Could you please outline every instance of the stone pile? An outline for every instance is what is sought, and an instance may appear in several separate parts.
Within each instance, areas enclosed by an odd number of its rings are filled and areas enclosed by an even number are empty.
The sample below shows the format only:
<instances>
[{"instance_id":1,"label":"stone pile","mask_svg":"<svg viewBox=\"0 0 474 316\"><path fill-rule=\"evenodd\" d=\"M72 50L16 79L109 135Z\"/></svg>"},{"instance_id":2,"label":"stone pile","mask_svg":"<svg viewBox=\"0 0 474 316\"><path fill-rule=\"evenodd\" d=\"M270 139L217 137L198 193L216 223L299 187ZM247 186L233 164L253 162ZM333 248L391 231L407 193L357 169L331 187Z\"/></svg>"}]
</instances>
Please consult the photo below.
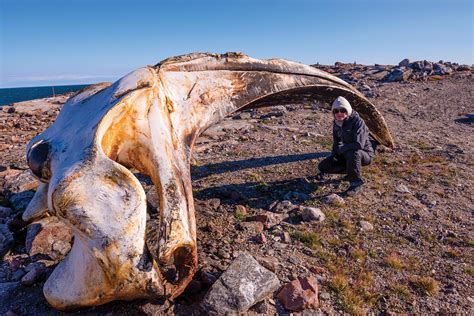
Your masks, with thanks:
<instances>
[{"instance_id":1,"label":"stone pile","mask_svg":"<svg viewBox=\"0 0 474 316\"><path fill-rule=\"evenodd\" d=\"M447 62L441 60L437 62L433 62L425 60L421 61L411 61L408 59L404 59L397 65L382 65L378 64L372 65L362 65L354 63L345 63L337 62L333 65L322 65L316 64L312 66L330 73L351 84L356 86L358 90L365 94L368 97L374 97L376 96L368 83L373 82L377 83L390 82L420 81L431 80L439 80L444 76L448 76L457 73L472 73L473 67L469 65Z\"/></svg>"}]
</instances>

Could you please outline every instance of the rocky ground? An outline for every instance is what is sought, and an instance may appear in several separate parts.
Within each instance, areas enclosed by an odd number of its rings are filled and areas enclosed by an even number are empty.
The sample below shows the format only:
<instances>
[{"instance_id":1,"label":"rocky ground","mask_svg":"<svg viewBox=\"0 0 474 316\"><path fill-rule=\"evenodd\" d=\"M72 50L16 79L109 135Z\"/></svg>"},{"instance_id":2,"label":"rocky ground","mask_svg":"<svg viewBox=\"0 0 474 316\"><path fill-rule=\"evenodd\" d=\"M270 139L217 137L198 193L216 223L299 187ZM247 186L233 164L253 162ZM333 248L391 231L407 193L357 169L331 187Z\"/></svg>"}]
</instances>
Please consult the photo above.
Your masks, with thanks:
<instances>
[{"instance_id":1,"label":"rocky ground","mask_svg":"<svg viewBox=\"0 0 474 316\"><path fill-rule=\"evenodd\" d=\"M326 105L316 104L282 106L239 113L205 132L198 140L192 165L193 184L198 230L199 271L185 293L174 302L118 302L75 312L79 314L103 313L126 314L196 314L223 310L231 297L249 308L249 314L287 314L292 310L327 314L438 313L472 314L474 303L473 277L474 155L473 139L474 87L471 67L450 63L410 62L404 59L399 66L340 64L332 66L314 65L353 84L376 105L386 120L396 143L395 149L379 148L374 163L364 169L367 184L362 194L353 198L339 196L348 185L335 175L323 180L315 178L317 164L329 151L331 144L331 115ZM0 254L0 313L19 314L54 313L43 298L41 288L52 269L69 252L71 240L70 231L53 217L29 225L21 220L21 216L37 184L26 169L25 146L30 139L52 124L66 97L55 98L3 107L0 113ZM255 278L245 279L261 290L251 299L243 299L236 288L221 296L220 279L225 272L227 279L238 278L250 266L270 274L262 280ZM152 209L157 205L148 178L140 176ZM306 296L297 302L290 299L304 290Z\"/></svg>"}]
</instances>

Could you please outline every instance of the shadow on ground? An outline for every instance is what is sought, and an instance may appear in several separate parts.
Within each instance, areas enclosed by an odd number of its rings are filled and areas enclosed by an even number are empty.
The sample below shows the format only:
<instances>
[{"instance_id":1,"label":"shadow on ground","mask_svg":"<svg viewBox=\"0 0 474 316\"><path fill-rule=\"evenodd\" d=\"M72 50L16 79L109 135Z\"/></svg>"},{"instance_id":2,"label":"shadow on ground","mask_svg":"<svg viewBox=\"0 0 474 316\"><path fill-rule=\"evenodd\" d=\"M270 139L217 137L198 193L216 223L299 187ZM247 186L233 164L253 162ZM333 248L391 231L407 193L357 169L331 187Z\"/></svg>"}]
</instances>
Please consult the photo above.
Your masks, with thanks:
<instances>
[{"instance_id":1,"label":"shadow on ground","mask_svg":"<svg viewBox=\"0 0 474 316\"><path fill-rule=\"evenodd\" d=\"M290 155L285 155L265 157L255 158L233 161L228 161L200 166L192 166L192 180L197 180L208 176L212 174L217 174L261 167L294 162L326 157L330 152L318 152L316 153L310 153Z\"/></svg>"}]
</instances>

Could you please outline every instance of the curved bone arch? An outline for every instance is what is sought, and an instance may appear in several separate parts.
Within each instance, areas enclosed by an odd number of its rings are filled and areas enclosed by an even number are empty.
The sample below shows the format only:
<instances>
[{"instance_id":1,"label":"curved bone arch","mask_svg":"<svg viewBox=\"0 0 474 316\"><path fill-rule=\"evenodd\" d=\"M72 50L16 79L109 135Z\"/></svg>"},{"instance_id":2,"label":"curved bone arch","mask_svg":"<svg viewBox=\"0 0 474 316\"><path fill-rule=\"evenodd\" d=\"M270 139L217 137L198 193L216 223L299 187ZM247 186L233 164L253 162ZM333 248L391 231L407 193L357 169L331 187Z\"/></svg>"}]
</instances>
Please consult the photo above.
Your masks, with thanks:
<instances>
[{"instance_id":1,"label":"curved bone arch","mask_svg":"<svg viewBox=\"0 0 474 316\"><path fill-rule=\"evenodd\" d=\"M115 300L162 297L173 299L183 291L197 270L196 227L190 173L190 159L196 137L209 126L221 120L227 115L238 110L263 106L300 103L316 100L330 102L340 95L347 99L365 120L374 138L383 145L393 147L393 142L384 120L375 107L360 93L347 83L329 74L309 66L280 59L258 60L239 53L216 54L196 53L167 59L154 66L141 68L127 75L111 85L97 85L80 92L66 103L53 125L30 142L28 146L28 161L31 169L42 182L33 200L23 215L24 220L31 221L44 215L47 210L70 225L74 232L74 243L71 251L57 267L44 285L44 295L52 306L62 310L102 304ZM156 245L147 244L146 228L147 220L147 206L144 190L130 168L150 176L160 197L159 218Z\"/></svg>"}]
</instances>

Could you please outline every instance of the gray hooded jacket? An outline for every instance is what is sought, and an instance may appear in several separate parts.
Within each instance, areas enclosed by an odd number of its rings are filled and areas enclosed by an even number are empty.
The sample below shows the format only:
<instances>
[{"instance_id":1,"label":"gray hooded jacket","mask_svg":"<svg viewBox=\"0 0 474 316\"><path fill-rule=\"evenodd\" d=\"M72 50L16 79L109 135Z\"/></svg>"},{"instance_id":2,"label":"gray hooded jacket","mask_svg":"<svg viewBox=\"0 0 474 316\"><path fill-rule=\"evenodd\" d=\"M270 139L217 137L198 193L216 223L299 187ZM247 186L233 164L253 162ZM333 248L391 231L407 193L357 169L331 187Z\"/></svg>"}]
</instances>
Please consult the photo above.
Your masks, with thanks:
<instances>
[{"instance_id":1,"label":"gray hooded jacket","mask_svg":"<svg viewBox=\"0 0 474 316\"><path fill-rule=\"evenodd\" d=\"M338 126L334 121L333 126L333 146L331 156L339 155L344 155L347 151L364 150L372 157L374 156L374 150L369 138L369 131L365 123L356 111L353 110L351 114L344 122L342 126Z\"/></svg>"}]
</instances>

